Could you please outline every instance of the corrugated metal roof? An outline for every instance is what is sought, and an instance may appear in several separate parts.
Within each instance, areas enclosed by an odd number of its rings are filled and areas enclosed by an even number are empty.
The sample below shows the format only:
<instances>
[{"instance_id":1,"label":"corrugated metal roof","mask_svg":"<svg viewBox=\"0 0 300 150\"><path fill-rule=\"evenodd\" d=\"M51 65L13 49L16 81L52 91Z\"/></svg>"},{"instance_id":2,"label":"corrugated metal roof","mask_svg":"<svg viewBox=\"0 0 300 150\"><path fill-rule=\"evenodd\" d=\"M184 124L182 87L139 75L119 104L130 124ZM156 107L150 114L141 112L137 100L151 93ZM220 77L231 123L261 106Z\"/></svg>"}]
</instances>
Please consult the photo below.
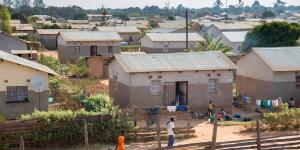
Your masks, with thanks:
<instances>
[{"instance_id":1,"label":"corrugated metal roof","mask_svg":"<svg viewBox=\"0 0 300 150\"><path fill-rule=\"evenodd\" d=\"M159 42L160 41L173 41L177 42L186 41L186 33L146 33L146 36L149 37L150 40L153 41ZM202 36L197 33L189 33L188 36L189 36L188 40L191 41L205 41L205 40Z\"/></svg>"},{"instance_id":2,"label":"corrugated metal roof","mask_svg":"<svg viewBox=\"0 0 300 150\"><path fill-rule=\"evenodd\" d=\"M300 47L276 47L274 48L265 47L261 48L253 48L253 51L264 61L268 64L273 71L300 71Z\"/></svg>"},{"instance_id":3,"label":"corrugated metal roof","mask_svg":"<svg viewBox=\"0 0 300 150\"><path fill-rule=\"evenodd\" d=\"M232 31L237 30L250 30L256 26L261 24L258 22L234 22L230 23L218 22L214 22L212 25L216 26L219 30L223 31L234 30Z\"/></svg>"},{"instance_id":4,"label":"corrugated metal roof","mask_svg":"<svg viewBox=\"0 0 300 150\"><path fill-rule=\"evenodd\" d=\"M138 27L128 26L115 26L113 27L98 27L98 30L101 31L110 32L125 33L137 33L141 32L136 28Z\"/></svg>"},{"instance_id":5,"label":"corrugated metal roof","mask_svg":"<svg viewBox=\"0 0 300 150\"><path fill-rule=\"evenodd\" d=\"M170 28L181 29L186 27L186 22L184 21L180 21L174 20L176 21L166 21L163 23L158 23L158 26L162 28Z\"/></svg>"},{"instance_id":6,"label":"corrugated metal roof","mask_svg":"<svg viewBox=\"0 0 300 150\"><path fill-rule=\"evenodd\" d=\"M74 31L78 31L78 29L38 29L36 30L38 34L43 35L56 35L60 32Z\"/></svg>"},{"instance_id":7,"label":"corrugated metal roof","mask_svg":"<svg viewBox=\"0 0 300 150\"><path fill-rule=\"evenodd\" d=\"M1 59L14 63L28 67L34 69L54 75L58 75L57 73L48 67L44 65L42 65L38 63L25 59L21 57L16 56L6 52L0 50L0 59Z\"/></svg>"},{"instance_id":8,"label":"corrugated metal roof","mask_svg":"<svg viewBox=\"0 0 300 150\"><path fill-rule=\"evenodd\" d=\"M104 41L122 41L122 39L118 33L114 32L108 32L90 31L70 31L66 32L60 32L60 34L66 42L67 41L79 41L77 42L83 41L87 42Z\"/></svg>"},{"instance_id":9,"label":"corrugated metal roof","mask_svg":"<svg viewBox=\"0 0 300 150\"><path fill-rule=\"evenodd\" d=\"M156 72L177 71L212 70L218 70L235 69L237 68L235 64L221 52L213 51L215 52L209 52L187 53L179 53L157 54L116 54L115 56L116 60L120 63L126 72L134 73L135 72Z\"/></svg>"},{"instance_id":10,"label":"corrugated metal roof","mask_svg":"<svg viewBox=\"0 0 300 150\"><path fill-rule=\"evenodd\" d=\"M179 29L169 28L157 28L147 31L149 33L171 33L178 30Z\"/></svg>"},{"instance_id":11,"label":"corrugated metal roof","mask_svg":"<svg viewBox=\"0 0 300 150\"><path fill-rule=\"evenodd\" d=\"M234 32L222 32L222 33L226 38L232 42L243 42L245 39L247 32L248 31L236 31Z\"/></svg>"},{"instance_id":12,"label":"corrugated metal roof","mask_svg":"<svg viewBox=\"0 0 300 150\"><path fill-rule=\"evenodd\" d=\"M90 22L87 20L67 20L68 23L75 24L87 24Z\"/></svg>"},{"instance_id":13,"label":"corrugated metal roof","mask_svg":"<svg viewBox=\"0 0 300 150\"><path fill-rule=\"evenodd\" d=\"M13 54L37 54L37 51L35 50L11 50L10 52Z\"/></svg>"}]
</instances>

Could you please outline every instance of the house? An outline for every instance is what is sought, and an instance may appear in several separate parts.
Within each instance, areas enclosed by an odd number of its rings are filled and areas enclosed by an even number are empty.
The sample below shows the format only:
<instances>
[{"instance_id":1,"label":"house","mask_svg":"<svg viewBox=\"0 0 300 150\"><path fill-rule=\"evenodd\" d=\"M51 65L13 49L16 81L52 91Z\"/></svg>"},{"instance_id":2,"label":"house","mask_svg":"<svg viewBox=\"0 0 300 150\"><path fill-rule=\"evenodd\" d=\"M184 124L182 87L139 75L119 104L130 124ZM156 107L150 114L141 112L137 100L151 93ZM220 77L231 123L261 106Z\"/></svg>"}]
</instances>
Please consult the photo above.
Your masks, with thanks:
<instances>
[{"instance_id":1,"label":"house","mask_svg":"<svg viewBox=\"0 0 300 150\"><path fill-rule=\"evenodd\" d=\"M44 111L48 111L48 75L58 75L54 71L45 66L29 60L19 57L3 51L0 51L0 70L5 70L5 72L0 74L0 115L2 115L8 119L15 119L21 116L21 114L30 113L36 109ZM39 93L34 91L31 85L31 80L36 77L44 79L46 85L46 90Z\"/></svg>"},{"instance_id":2,"label":"house","mask_svg":"<svg viewBox=\"0 0 300 150\"><path fill-rule=\"evenodd\" d=\"M137 27L125 26L115 26L113 27L98 27L98 30L102 32L116 32L121 36L123 40L130 44L139 44L139 40L141 36L141 32L140 31Z\"/></svg>"},{"instance_id":3,"label":"house","mask_svg":"<svg viewBox=\"0 0 300 150\"><path fill-rule=\"evenodd\" d=\"M186 48L186 34L184 33L146 33L144 37L142 38L141 39L141 50L147 53L160 53L179 52L183 52ZM189 48L196 48L198 44L198 42L205 41L205 39L197 33L189 33L188 44Z\"/></svg>"},{"instance_id":4,"label":"house","mask_svg":"<svg viewBox=\"0 0 300 150\"><path fill-rule=\"evenodd\" d=\"M111 57L116 53L120 53L121 49L121 41L123 40L118 33L114 32L109 32L89 31L70 31L66 32L61 32L59 33L57 41L58 45L58 54L59 58L62 63L73 62L80 57L87 57L96 56Z\"/></svg>"},{"instance_id":5,"label":"house","mask_svg":"<svg viewBox=\"0 0 300 150\"><path fill-rule=\"evenodd\" d=\"M215 52L181 53L155 54L116 54L114 59L109 65L109 95L113 100L115 105L117 105L121 108L132 107L139 107L144 108L154 106L170 106L178 103L181 105L188 105L195 111L206 112L209 100L211 100L219 107L231 112L233 83L233 72L236 68L236 65L227 58L223 53L215 51Z\"/></svg>"},{"instance_id":6,"label":"house","mask_svg":"<svg viewBox=\"0 0 300 150\"><path fill-rule=\"evenodd\" d=\"M237 92L241 94L246 95L254 99L272 99L280 97L286 101L292 97L296 100L297 105L300 105L300 47L278 47L274 48L262 47L260 48L254 48L248 53L241 57L237 62L238 69L237 70Z\"/></svg>"},{"instance_id":7,"label":"house","mask_svg":"<svg viewBox=\"0 0 300 150\"><path fill-rule=\"evenodd\" d=\"M34 29L32 25L33 24L20 24L16 26L16 31L14 32L19 33L27 33L33 35L34 35L35 30Z\"/></svg>"},{"instance_id":8,"label":"house","mask_svg":"<svg viewBox=\"0 0 300 150\"><path fill-rule=\"evenodd\" d=\"M220 33L227 31L227 32L232 31L249 31L255 27L256 26L261 24L258 22L249 22L237 21L235 22L215 22L212 24L210 26L207 30L205 34L206 34L206 37L208 37L212 39L216 38L218 36L222 34Z\"/></svg>"},{"instance_id":9,"label":"house","mask_svg":"<svg viewBox=\"0 0 300 150\"><path fill-rule=\"evenodd\" d=\"M9 52L12 50L24 50L28 49L29 45L29 42L26 41L10 35L0 31L0 50L4 51Z\"/></svg>"},{"instance_id":10,"label":"house","mask_svg":"<svg viewBox=\"0 0 300 150\"><path fill-rule=\"evenodd\" d=\"M57 48L57 37L59 33L59 32L66 31L64 32L69 31L78 31L75 29L37 29L35 35L45 48L52 50L56 50Z\"/></svg>"},{"instance_id":11,"label":"house","mask_svg":"<svg viewBox=\"0 0 300 150\"><path fill-rule=\"evenodd\" d=\"M67 23L72 24L89 24L89 20L67 20Z\"/></svg>"},{"instance_id":12,"label":"house","mask_svg":"<svg viewBox=\"0 0 300 150\"><path fill-rule=\"evenodd\" d=\"M214 39L215 42L219 40L221 40L221 43L224 44L224 45L232 48L232 52L235 54L239 54L241 52L241 48L242 44L243 43L248 32L246 31L224 31Z\"/></svg>"},{"instance_id":13,"label":"house","mask_svg":"<svg viewBox=\"0 0 300 150\"><path fill-rule=\"evenodd\" d=\"M11 54L24 58L29 60L36 61L37 61L38 57L38 52L35 50L11 50Z\"/></svg>"}]
</instances>

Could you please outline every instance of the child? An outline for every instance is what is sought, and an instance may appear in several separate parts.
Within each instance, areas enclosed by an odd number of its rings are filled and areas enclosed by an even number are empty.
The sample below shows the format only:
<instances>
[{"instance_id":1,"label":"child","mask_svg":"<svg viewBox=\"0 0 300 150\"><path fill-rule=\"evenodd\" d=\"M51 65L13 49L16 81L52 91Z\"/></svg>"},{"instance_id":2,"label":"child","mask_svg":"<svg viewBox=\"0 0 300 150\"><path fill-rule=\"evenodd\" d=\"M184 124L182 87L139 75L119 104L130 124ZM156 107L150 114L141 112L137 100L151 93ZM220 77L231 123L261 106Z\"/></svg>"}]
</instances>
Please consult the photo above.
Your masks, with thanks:
<instances>
[{"instance_id":1,"label":"child","mask_svg":"<svg viewBox=\"0 0 300 150\"><path fill-rule=\"evenodd\" d=\"M118 144L116 148L116 150L125 150L125 131L122 130L118 138Z\"/></svg>"}]
</instances>

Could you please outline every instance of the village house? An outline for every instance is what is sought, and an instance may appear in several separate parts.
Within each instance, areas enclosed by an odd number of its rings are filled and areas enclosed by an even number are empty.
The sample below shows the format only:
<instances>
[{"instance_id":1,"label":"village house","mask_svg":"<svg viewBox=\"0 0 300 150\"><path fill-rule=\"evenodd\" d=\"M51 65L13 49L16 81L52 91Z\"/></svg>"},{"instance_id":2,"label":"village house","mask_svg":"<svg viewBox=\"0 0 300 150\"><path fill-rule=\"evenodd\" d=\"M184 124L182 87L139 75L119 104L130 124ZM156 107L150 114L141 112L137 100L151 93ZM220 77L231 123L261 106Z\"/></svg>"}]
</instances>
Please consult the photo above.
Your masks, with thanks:
<instances>
[{"instance_id":1,"label":"village house","mask_svg":"<svg viewBox=\"0 0 300 150\"><path fill-rule=\"evenodd\" d=\"M242 44L244 41L247 34L247 31L224 31L214 39L215 42L219 40L221 40L221 43L224 44L224 45L232 48L232 52L235 54L240 54L241 52L241 48Z\"/></svg>"},{"instance_id":2,"label":"village house","mask_svg":"<svg viewBox=\"0 0 300 150\"><path fill-rule=\"evenodd\" d=\"M237 66L227 58L223 53L215 51L216 52L183 53L153 54L116 54L115 57L109 65L109 94L115 104L122 108L131 107L139 107L144 108L154 106L171 106L177 104L190 106L195 111L199 111L206 112L209 100L212 100L218 108L223 108L227 111L231 112L233 83L233 73Z\"/></svg>"},{"instance_id":3,"label":"village house","mask_svg":"<svg viewBox=\"0 0 300 150\"><path fill-rule=\"evenodd\" d=\"M5 70L5 72L0 74L0 115L2 115L8 119L14 119L19 118L21 114L30 113L36 109L44 111L48 111L48 75L58 75L54 71L43 65L37 63L8 53L0 50L0 70ZM36 77L39 77L43 79L45 83L47 88L43 91L39 93L34 91L31 84L31 80Z\"/></svg>"},{"instance_id":4,"label":"village house","mask_svg":"<svg viewBox=\"0 0 300 150\"><path fill-rule=\"evenodd\" d=\"M70 31L78 31L75 29L37 29L35 35L44 47L51 50L57 50L57 37L59 33L60 32L65 31L63 32Z\"/></svg>"},{"instance_id":5,"label":"village house","mask_svg":"<svg viewBox=\"0 0 300 150\"><path fill-rule=\"evenodd\" d=\"M29 45L29 42L25 41L26 40L20 39L15 37L0 31L0 51L4 51L9 52L12 50L24 50L28 49Z\"/></svg>"},{"instance_id":6,"label":"village house","mask_svg":"<svg viewBox=\"0 0 300 150\"><path fill-rule=\"evenodd\" d=\"M135 27L127 26L115 26L113 27L98 27L98 30L102 32L116 32L121 36L123 40L129 44L139 44L139 40L141 36L141 33L139 29Z\"/></svg>"},{"instance_id":7,"label":"village house","mask_svg":"<svg viewBox=\"0 0 300 150\"><path fill-rule=\"evenodd\" d=\"M184 33L146 33L144 37L142 38L141 39L141 50L147 53L166 53L179 52L183 52L186 48L186 34ZM190 49L192 49L198 47L198 43L203 41L204 43L205 39L197 33L189 33L188 38L188 45Z\"/></svg>"},{"instance_id":8,"label":"village house","mask_svg":"<svg viewBox=\"0 0 300 150\"><path fill-rule=\"evenodd\" d=\"M297 105L300 105L300 47L281 47L271 48L263 47L261 48L254 48L248 53L242 56L237 62L238 69L237 70L237 91L239 94L246 95L254 99L273 99L281 97L285 102L292 97L296 100Z\"/></svg>"},{"instance_id":9,"label":"village house","mask_svg":"<svg viewBox=\"0 0 300 150\"><path fill-rule=\"evenodd\" d=\"M11 54L24 58L29 60L36 61L37 61L38 57L38 52L35 50L11 50L11 52L10 50Z\"/></svg>"},{"instance_id":10,"label":"village house","mask_svg":"<svg viewBox=\"0 0 300 150\"><path fill-rule=\"evenodd\" d=\"M14 32L19 33L27 33L31 35L34 35L35 30L32 25L33 24L20 24L16 26L16 31Z\"/></svg>"},{"instance_id":11,"label":"village house","mask_svg":"<svg viewBox=\"0 0 300 150\"><path fill-rule=\"evenodd\" d=\"M208 37L212 39L213 39L222 34L222 32L237 31L249 31L255 27L256 26L261 24L258 22L249 22L241 21L237 21L235 22L227 22L229 23L221 22L215 22L209 26L207 30L202 34L207 35L204 37Z\"/></svg>"}]
</instances>

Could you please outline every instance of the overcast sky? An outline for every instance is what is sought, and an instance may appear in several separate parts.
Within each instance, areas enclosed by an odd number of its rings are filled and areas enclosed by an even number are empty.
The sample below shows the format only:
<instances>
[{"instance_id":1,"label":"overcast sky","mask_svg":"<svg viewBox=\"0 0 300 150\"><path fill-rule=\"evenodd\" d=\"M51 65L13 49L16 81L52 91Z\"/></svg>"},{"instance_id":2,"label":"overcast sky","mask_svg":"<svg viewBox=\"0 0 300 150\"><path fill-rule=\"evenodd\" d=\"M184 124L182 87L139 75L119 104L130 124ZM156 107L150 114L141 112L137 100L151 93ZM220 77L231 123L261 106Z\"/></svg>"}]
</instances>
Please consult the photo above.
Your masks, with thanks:
<instances>
[{"instance_id":1,"label":"overcast sky","mask_svg":"<svg viewBox=\"0 0 300 150\"><path fill-rule=\"evenodd\" d=\"M117 8L138 7L143 7L147 5L149 6L154 5L156 5L160 7L164 7L167 0L44 0L47 5L56 6L62 6L77 5L84 8L89 9L99 8L103 5L102 4L106 7L113 8ZM215 0L170 0L171 7L172 6L178 6L178 4L182 4L183 6L191 8L197 8L208 7L212 6ZM260 0L260 4L267 6L272 6L273 4L276 0ZM287 5L300 5L300 0L283 0L287 2ZM246 5L250 5L255 1L253 0L242 0L244 1ZM228 0L228 5L232 4L236 4L238 0ZM226 0L222 0L223 4L225 5Z\"/></svg>"}]
</instances>

